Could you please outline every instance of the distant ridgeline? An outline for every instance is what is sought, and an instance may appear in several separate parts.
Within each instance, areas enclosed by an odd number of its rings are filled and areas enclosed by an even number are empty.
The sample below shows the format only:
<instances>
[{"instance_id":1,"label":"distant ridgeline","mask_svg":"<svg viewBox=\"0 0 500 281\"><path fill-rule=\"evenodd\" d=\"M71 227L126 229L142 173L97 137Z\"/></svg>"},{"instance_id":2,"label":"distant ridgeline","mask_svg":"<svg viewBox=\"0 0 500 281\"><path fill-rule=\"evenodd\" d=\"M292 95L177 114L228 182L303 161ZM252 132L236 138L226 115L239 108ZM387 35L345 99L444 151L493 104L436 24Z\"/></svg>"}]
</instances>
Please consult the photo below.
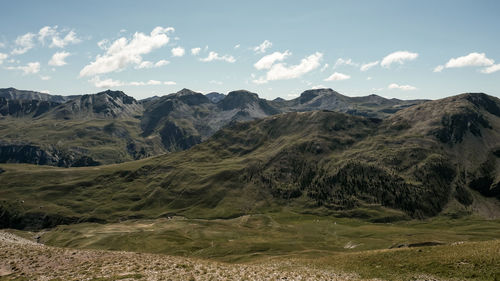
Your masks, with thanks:
<instances>
[{"instance_id":1,"label":"distant ridgeline","mask_svg":"<svg viewBox=\"0 0 500 281\"><path fill-rule=\"evenodd\" d=\"M330 89L306 90L300 97L287 101L279 98L272 101L259 98L257 94L242 90L230 92L229 94L211 93L205 95L184 89L176 93L160 97L154 97L138 101L120 91L106 91L89 95L60 96L8 88L0 90L0 163L26 163L67 167L117 163L134 160L170 152L185 150L206 140L220 129L235 122L248 121L286 112L298 112L320 110L329 110L363 116L378 118L384 118L404 108L424 102L420 100L407 101L395 99L387 99L374 95L363 97L347 97Z\"/></svg>"}]
</instances>

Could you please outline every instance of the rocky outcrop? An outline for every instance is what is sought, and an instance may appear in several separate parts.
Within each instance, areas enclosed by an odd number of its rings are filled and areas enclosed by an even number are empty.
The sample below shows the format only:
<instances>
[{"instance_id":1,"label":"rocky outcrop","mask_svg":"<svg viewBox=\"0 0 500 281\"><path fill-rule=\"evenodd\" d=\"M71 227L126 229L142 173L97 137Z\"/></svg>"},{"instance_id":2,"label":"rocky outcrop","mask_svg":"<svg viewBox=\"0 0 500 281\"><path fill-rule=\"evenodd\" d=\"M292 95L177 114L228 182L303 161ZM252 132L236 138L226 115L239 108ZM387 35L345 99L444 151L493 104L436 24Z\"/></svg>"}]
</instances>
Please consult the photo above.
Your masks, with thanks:
<instances>
[{"instance_id":1,"label":"rocky outcrop","mask_svg":"<svg viewBox=\"0 0 500 281\"><path fill-rule=\"evenodd\" d=\"M4 97L0 97L0 116L25 117L37 117L45 113L58 106L60 103L50 101L36 100L10 100Z\"/></svg>"},{"instance_id":2,"label":"rocky outcrop","mask_svg":"<svg viewBox=\"0 0 500 281\"><path fill-rule=\"evenodd\" d=\"M85 155L78 154L74 152L69 152L60 150L53 148L44 149L38 146L27 144L12 144L0 143L0 163L24 163L42 165L49 165L63 167L71 167L94 166L100 165L100 163Z\"/></svg>"}]
</instances>

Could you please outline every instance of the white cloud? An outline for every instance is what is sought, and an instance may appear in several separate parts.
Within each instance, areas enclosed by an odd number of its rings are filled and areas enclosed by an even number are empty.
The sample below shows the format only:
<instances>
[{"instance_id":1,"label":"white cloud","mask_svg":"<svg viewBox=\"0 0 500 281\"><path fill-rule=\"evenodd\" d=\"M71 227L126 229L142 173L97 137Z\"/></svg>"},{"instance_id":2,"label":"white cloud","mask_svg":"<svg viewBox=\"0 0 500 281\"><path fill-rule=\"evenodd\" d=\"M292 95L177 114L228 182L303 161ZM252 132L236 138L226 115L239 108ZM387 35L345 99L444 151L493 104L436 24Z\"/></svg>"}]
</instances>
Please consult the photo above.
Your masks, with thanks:
<instances>
[{"instance_id":1,"label":"white cloud","mask_svg":"<svg viewBox=\"0 0 500 281\"><path fill-rule=\"evenodd\" d=\"M374 79L371 77L367 77L366 80L370 81L370 80Z\"/></svg>"},{"instance_id":2,"label":"white cloud","mask_svg":"<svg viewBox=\"0 0 500 281\"><path fill-rule=\"evenodd\" d=\"M211 84L220 85L224 84L222 83L224 82L213 80L212 80L208 82Z\"/></svg>"},{"instance_id":3,"label":"white cloud","mask_svg":"<svg viewBox=\"0 0 500 281\"><path fill-rule=\"evenodd\" d=\"M378 65L379 63L378 59L377 61L371 62L364 64L361 65L360 70L363 71L363 72L368 70L373 67Z\"/></svg>"},{"instance_id":4,"label":"white cloud","mask_svg":"<svg viewBox=\"0 0 500 281\"><path fill-rule=\"evenodd\" d=\"M171 49L171 52L174 57L182 57L185 53L185 49L181 47L176 47Z\"/></svg>"},{"instance_id":5,"label":"white cloud","mask_svg":"<svg viewBox=\"0 0 500 281\"><path fill-rule=\"evenodd\" d=\"M282 61L287 57L291 55L291 54L292 53L287 50L283 53L279 52L275 52L269 55L267 55L263 57L258 61L254 64L254 66L257 70L270 69L274 63L278 61Z\"/></svg>"},{"instance_id":6,"label":"white cloud","mask_svg":"<svg viewBox=\"0 0 500 281\"><path fill-rule=\"evenodd\" d=\"M0 43L0 48L5 48L5 43L1 42Z\"/></svg>"},{"instance_id":7,"label":"white cloud","mask_svg":"<svg viewBox=\"0 0 500 281\"><path fill-rule=\"evenodd\" d=\"M320 66L320 62L323 56L323 53L316 52L301 60L300 64L296 65L288 66L282 63L274 64L268 72L267 72L265 80L269 81L278 80L285 80L297 78L319 67Z\"/></svg>"},{"instance_id":8,"label":"white cloud","mask_svg":"<svg viewBox=\"0 0 500 281\"><path fill-rule=\"evenodd\" d=\"M216 60L225 61L230 63L234 63L236 61L233 56L228 55L220 56L219 57L218 53L211 51L207 57L205 58L201 58L200 61L205 62L210 62Z\"/></svg>"},{"instance_id":9,"label":"white cloud","mask_svg":"<svg viewBox=\"0 0 500 281\"><path fill-rule=\"evenodd\" d=\"M433 70L433 72L443 72L441 71L445 68L444 67L443 65L440 65L436 66Z\"/></svg>"},{"instance_id":10,"label":"white cloud","mask_svg":"<svg viewBox=\"0 0 500 281\"><path fill-rule=\"evenodd\" d=\"M151 68L155 65L150 61L142 61L142 62L138 64L135 68L138 69L144 69Z\"/></svg>"},{"instance_id":11,"label":"white cloud","mask_svg":"<svg viewBox=\"0 0 500 281\"><path fill-rule=\"evenodd\" d=\"M38 40L44 44L45 40L45 38L55 36L58 34L57 30L57 26L52 27L48 26L44 26L46 27L41 28L38 33Z\"/></svg>"},{"instance_id":12,"label":"white cloud","mask_svg":"<svg viewBox=\"0 0 500 281\"><path fill-rule=\"evenodd\" d=\"M76 37L76 33L74 31L70 31L64 38L61 38L57 36L52 37L52 42L50 46L51 48L54 47L64 48L66 45L71 44L76 44L82 41L80 39Z\"/></svg>"},{"instance_id":13,"label":"white cloud","mask_svg":"<svg viewBox=\"0 0 500 281\"><path fill-rule=\"evenodd\" d=\"M499 71L500 71L500 64L495 64L497 65L493 65L489 67L485 68L482 70L481 71L482 73L489 74Z\"/></svg>"},{"instance_id":14,"label":"white cloud","mask_svg":"<svg viewBox=\"0 0 500 281\"><path fill-rule=\"evenodd\" d=\"M51 42L49 47L51 48L55 47L62 48L70 44L76 44L82 41L77 37L75 32L71 30L63 37L61 37L61 33L57 30L59 26L45 26L39 30L38 35L38 40L44 44L46 38L50 38Z\"/></svg>"},{"instance_id":15,"label":"white cloud","mask_svg":"<svg viewBox=\"0 0 500 281\"><path fill-rule=\"evenodd\" d=\"M234 50L235 49L241 48L239 47L242 45L238 44L234 46Z\"/></svg>"},{"instance_id":16,"label":"white cloud","mask_svg":"<svg viewBox=\"0 0 500 281\"><path fill-rule=\"evenodd\" d=\"M71 54L68 52L63 51L61 52L56 52L52 57L48 63L49 65L54 66L62 66L67 64L65 61L65 59Z\"/></svg>"},{"instance_id":17,"label":"white cloud","mask_svg":"<svg viewBox=\"0 0 500 281\"><path fill-rule=\"evenodd\" d=\"M191 50L191 54L196 56L197 55L200 53L201 49L200 47L195 47L197 48L192 48Z\"/></svg>"},{"instance_id":18,"label":"white cloud","mask_svg":"<svg viewBox=\"0 0 500 281\"><path fill-rule=\"evenodd\" d=\"M467 55L455 58L451 58L447 63L443 65L439 65L434 68L433 72L440 72L446 68L456 68L469 67L473 67L490 66L481 70L482 73L492 73L499 70L500 66L494 66L495 61L492 59L486 57L485 53L480 53L474 52Z\"/></svg>"},{"instance_id":19,"label":"white cloud","mask_svg":"<svg viewBox=\"0 0 500 281\"><path fill-rule=\"evenodd\" d=\"M31 49L35 46L33 40L35 38L35 34L31 33L27 33L25 34L17 37L15 41L16 46L19 46L11 52L14 55L18 55L26 53L27 51Z\"/></svg>"},{"instance_id":20,"label":"white cloud","mask_svg":"<svg viewBox=\"0 0 500 281\"><path fill-rule=\"evenodd\" d=\"M159 67L164 66L169 64L170 62L166 60L160 60L156 62L154 66L157 67Z\"/></svg>"},{"instance_id":21,"label":"white cloud","mask_svg":"<svg viewBox=\"0 0 500 281\"><path fill-rule=\"evenodd\" d=\"M109 41L108 39L104 39L100 41L97 44L100 49L105 50L109 47Z\"/></svg>"},{"instance_id":22,"label":"white cloud","mask_svg":"<svg viewBox=\"0 0 500 281\"><path fill-rule=\"evenodd\" d=\"M398 51L390 54L383 58L382 63L381 61L381 66L387 68L391 66L391 64L396 63L402 64L406 61L410 61L414 60L418 57L418 53L414 53L406 51Z\"/></svg>"},{"instance_id":23,"label":"white cloud","mask_svg":"<svg viewBox=\"0 0 500 281\"><path fill-rule=\"evenodd\" d=\"M322 72L324 72L329 66L329 64L327 63L325 64L324 65L320 70Z\"/></svg>"},{"instance_id":24,"label":"white cloud","mask_svg":"<svg viewBox=\"0 0 500 281\"><path fill-rule=\"evenodd\" d=\"M49 80L52 78L49 76L40 76L41 80L47 81L45 80Z\"/></svg>"},{"instance_id":25,"label":"white cloud","mask_svg":"<svg viewBox=\"0 0 500 281\"><path fill-rule=\"evenodd\" d=\"M7 60L8 55L4 53L0 53L0 63L1 65L6 58Z\"/></svg>"},{"instance_id":26,"label":"white cloud","mask_svg":"<svg viewBox=\"0 0 500 281\"><path fill-rule=\"evenodd\" d=\"M270 41L266 40L258 46L254 47L253 50L258 53L265 53L267 49L271 47L272 45L272 43Z\"/></svg>"},{"instance_id":27,"label":"white cloud","mask_svg":"<svg viewBox=\"0 0 500 281\"><path fill-rule=\"evenodd\" d=\"M119 80L107 79L101 80L99 76L96 76L89 80L89 82L93 83L95 87L102 88L110 88L124 86L149 86L154 85L152 86L159 85L175 85L176 83L172 81L164 81L164 82L156 80L150 80L146 82L140 81L124 82Z\"/></svg>"},{"instance_id":28,"label":"white cloud","mask_svg":"<svg viewBox=\"0 0 500 281\"><path fill-rule=\"evenodd\" d=\"M351 76L344 74L336 72L327 78L323 80L326 81L338 81L347 80L351 78Z\"/></svg>"},{"instance_id":29,"label":"white cloud","mask_svg":"<svg viewBox=\"0 0 500 281\"><path fill-rule=\"evenodd\" d=\"M140 32L135 33L130 41L123 37L116 40L106 49L106 53L102 55L98 55L95 60L83 68L80 72L80 76L90 76L123 70L130 64L135 64L139 65L142 61L142 55L150 53L155 49L163 47L168 43L170 38L167 35L168 32L174 31L174 29L170 27L165 28L161 27L156 27L151 31L150 36Z\"/></svg>"},{"instance_id":30,"label":"white cloud","mask_svg":"<svg viewBox=\"0 0 500 281\"><path fill-rule=\"evenodd\" d=\"M473 52L475 53L471 53L466 56L455 58L450 59L445 65L446 68L457 68L469 66L489 66L494 64L494 60L490 59L486 57L485 53L477 53Z\"/></svg>"},{"instance_id":31,"label":"white cloud","mask_svg":"<svg viewBox=\"0 0 500 281\"><path fill-rule=\"evenodd\" d=\"M26 65L26 66L8 67L5 69L12 70L22 70L24 75L31 74L35 74L39 72L40 70L40 63L38 62L31 62Z\"/></svg>"},{"instance_id":32,"label":"white cloud","mask_svg":"<svg viewBox=\"0 0 500 281\"><path fill-rule=\"evenodd\" d=\"M350 58L347 59L339 58L336 62L334 66L334 68L338 67L339 66L345 65L354 66L359 66L359 64L352 61L352 59Z\"/></svg>"},{"instance_id":33,"label":"white cloud","mask_svg":"<svg viewBox=\"0 0 500 281\"><path fill-rule=\"evenodd\" d=\"M418 89L416 87L408 85L399 85L395 83L393 83L388 86L388 89L397 89L407 91L414 90Z\"/></svg>"},{"instance_id":34,"label":"white cloud","mask_svg":"<svg viewBox=\"0 0 500 281\"><path fill-rule=\"evenodd\" d=\"M150 61L143 61L134 68L138 69L142 69L155 68L159 67L164 66L170 63L169 61L165 60L160 60L155 63L154 63Z\"/></svg>"}]
</instances>

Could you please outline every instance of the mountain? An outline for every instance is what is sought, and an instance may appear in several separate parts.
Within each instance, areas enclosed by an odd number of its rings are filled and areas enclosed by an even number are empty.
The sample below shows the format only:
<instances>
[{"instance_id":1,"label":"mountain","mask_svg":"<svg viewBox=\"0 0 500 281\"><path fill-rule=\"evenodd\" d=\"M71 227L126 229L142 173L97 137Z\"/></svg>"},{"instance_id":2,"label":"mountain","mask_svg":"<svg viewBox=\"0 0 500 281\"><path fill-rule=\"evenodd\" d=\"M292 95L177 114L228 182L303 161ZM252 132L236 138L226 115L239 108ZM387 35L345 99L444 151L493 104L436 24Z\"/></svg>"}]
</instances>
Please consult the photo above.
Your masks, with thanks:
<instances>
[{"instance_id":1,"label":"mountain","mask_svg":"<svg viewBox=\"0 0 500 281\"><path fill-rule=\"evenodd\" d=\"M143 107L133 98L120 91L114 91L109 90L95 94L84 95L70 100L54 109L52 113L56 119L76 119L107 118L130 117L142 114Z\"/></svg>"},{"instance_id":2,"label":"mountain","mask_svg":"<svg viewBox=\"0 0 500 281\"><path fill-rule=\"evenodd\" d=\"M141 137L139 118L144 110L142 105L133 98L119 91L113 91L109 90L95 94L78 96L63 103L37 100L8 100L0 97L0 162L9 163L25 163L60 166L64 167L79 166L93 166L99 164L108 164L134 160L166 152L161 144ZM53 98L43 96L48 100Z\"/></svg>"},{"instance_id":3,"label":"mountain","mask_svg":"<svg viewBox=\"0 0 500 281\"><path fill-rule=\"evenodd\" d=\"M225 95L220 93L214 92L210 92L212 93L208 93L204 95L208 98L209 98L210 101L214 103L218 103L220 101L225 98Z\"/></svg>"},{"instance_id":4,"label":"mountain","mask_svg":"<svg viewBox=\"0 0 500 281\"><path fill-rule=\"evenodd\" d=\"M280 111L272 107L268 101L259 98L257 94L246 91L234 91L230 93L217 103L212 102L207 96L187 89L184 89L176 93L164 96L152 102L145 110L141 120L141 126L144 137L159 139L168 151L177 151L186 149L205 140L221 128L231 122L251 120L279 113Z\"/></svg>"},{"instance_id":5,"label":"mountain","mask_svg":"<svg viewBox=\"0 0 500 281\"><path fill-rule=\"evenodd\" d=\"M325 109L365 116L384 118L404 108L424 101L404 101L393 99L389 100L375 95L351 98L340 94L330 89L320 89L305 91L299 98L288 101L281 99L270 101L261 98L256 94L244 90L232 91L226 95L218 93L201 94L185 89L173 94L138 101L122 92L109 90L98 93L67 97L55 96L10 88L1 90L7 98L0 98L0 116L5 116L0 121L0 131L3 135L2 141L4 156L0 158L7 162L45 163L53 165L70 166L82 156L87 156L97 163L108 164L138 159L163 153L184 150L204 141L220 129L234 122L248 121L286 112L298 112ZM43 151L44 155L57 155L46 161L35 156L29 161L31 154L24 151ZM76 159L71 161L62 161L59 159Z\"/></svg>"},{"instance_id":6,"label":"mountain","mask_svg":"<svg viewBox=\"0 0 500 281\"><path fill-rule=\"evenodd\" d=\"M59 105L61 103L51 101L31 99L32 100L16 99L8 99L4 97L0 97L0 116L26 117L30 117L35 118L49 111Z\"/></svg>"},{"instance_id":7,"label":"mountain","mask_svg":"<svg viewBox=\"0 0 500 281\"><path fill-rule=\"evenodd\" d=\"M52 95L38 92L34 91L20 90L13 88L2 88L0 91L0 98L4 98L7 100L29 100L46 101L56 103L63 103L79 96L76 95L70 96Z\"/></svg>"},{"instance_id":8,"label":"mountain","mask_svg":"<svg viewBox=\"0 0 500 281\"><path fill-rule=\"evenodd\" d=\"M329 110L371 117L385 117L404 108L424 102L426 100L409 100L387 99L373 94L365 97L348 97L330 89L318 89L308 90L302 93L298 98L288 101L279 101L281 104L280 108L283 112L296 111Z\"/></svg>"},{"instance_id":9,"label":"mountain","mask_svg":"<svg viewBox=\"0 0 500 281\"><path fill-rule=\"evenodd\" d=\"M444 214L455 217L471 213L487 217L500 217L500 100L484 94L465 94L444 99L426 102L399 111L390 117L382 119L328 111L296 112L284 113L248 122L234 122L218 131L206 141L187 150L132 162L102 167L58 170L39 167L28 170L16 166L2 165L3 172L0 177L2 183L3 213L0 224L4 227L47 227L63 223L86 221L110 222L128 218L156 218L175 214L195 218L229 218L249 214L278 211L284 208L298 212L353 217L382 222L412 218L424 218ZM198 103L199 108L212 103L185 91L181 96L187 100ZM171 100L163 99L166 108L174 109L192 102L181 103L178 97ZM35 180L48 177L50 182ZM31 200L33 194L37 194L36 200Z\"/></svg>"}]
</instances>

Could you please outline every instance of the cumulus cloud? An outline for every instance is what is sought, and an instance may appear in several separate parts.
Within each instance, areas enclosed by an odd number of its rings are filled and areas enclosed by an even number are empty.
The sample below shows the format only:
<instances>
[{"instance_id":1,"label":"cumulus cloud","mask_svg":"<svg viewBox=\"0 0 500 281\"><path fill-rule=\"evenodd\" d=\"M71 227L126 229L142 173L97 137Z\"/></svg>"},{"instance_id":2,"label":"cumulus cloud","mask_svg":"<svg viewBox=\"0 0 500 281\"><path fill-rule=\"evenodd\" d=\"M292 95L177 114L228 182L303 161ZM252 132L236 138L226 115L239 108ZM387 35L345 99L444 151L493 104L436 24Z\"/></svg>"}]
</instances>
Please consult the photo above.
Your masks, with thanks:
<instances>
[{"instance_id":1,"label":"cumulus cloud","mask_svg":"<svg viewBox=\"0 0 500 281\"><path fill-rule=\"evenodd\" d=\"M225 61L230 63L234 63L236 61L234 57L229 55L226 55L220 56L218 53L211 51L207 57L205 58L201 58L200 61L205 62L217 61L217 60L221 61Z\"/></svg>"},{"instance_id":2,"label":"cumulus cloud","mask_svg":"<svg viewBox=\"0 0 500 281\"><path fill-rule=\"evenodd\" d=\"M440 65L436 66L433 70L433 72L443 72L441 71L445 68L444 67L443 65Z\"/></svg>"},{"instance_id":3,"label":"cumulus cloud","mask_svg":"<svg viewBox=\"0 0 500 281\"><path fill-rule=\"evenodd\" d=\"M24 66L8 67L5 69L12 70L22 70L24 75L31 74L35 74L39 72L40 70L40 63L38 62L31 62Z\"/></svg>"},{"instance_id":4,"label":"cumulus cloud","mask_svg":"<svg viewBox=\"0 0 500 281\"><path fill-rule=\"evenodd\" d=\"M106 49L106 53L102 55L98 55L95 60L83 68L80 72L80 77L86 76L90 76L112 72L119 71L125 69L128 65L133 64L140 65L142 61L142 56L151 52L155 49L163 47L168 43L170 39L167 34L175 29L170 27L165 28L161 27L156 27L151 31L150 36L140 32L136 32L131 40L123 37L116 40Z\"/></svg>"},{"instance_id":5,"label":"cumulus cloud","mask_svg":"<svg viewBox=\"0 0 500 281\"><path fill-rule=\"evenodd\" d=\"M467 55L455 58L451 58L447 63L443 65L439 65L434 68L433 72L440 72L447 68L451 68L474 67L481 67L488 66L480 71L483 73L492 73L499 70L499 67L494 65L495 61L492 59L486 57L485 53L480 53L474 52Z\"/></svg>"},{"instance_id":6,"label":"cumulus cloud","mask_svg":"<svg viewBox=\"0 0 500 281\"><path fill-rule=\"evenodd\" d=\"M185 49L181 47L176 47L171 49L171 52L174 57L180 57L184 56L185 53Z\"/></svg>"},{"instance_id":7,"label":"cumulus cloud","mask_svg":"<svg viewBox=\"0 0 500 281\"><path fill-rule=\"evenodd\" d=\"M359 66L359 64L354 62L353 62L351 58L346 59L342 58L338 58L334 66L334 68L335 68L339 66L345 65L354 66Z\"/></svg>"},{"instance_id":8,"label":"cumulus cloud","mask_svg":"<svg viewBox=\"0 0 500 281\"><path fill-rule=\"evenodd\" d=\"M169 64L170 62L166 60L160 60L155 63L154 63L150 61L143 61L134 68L139 69L155 68L163 66Z\"/></svg>"},{"instance_id":9,"label":"cumulus cloud","mask_svg":"<svg viewBox=\"0 0 500 281\"><path fill-rule=\"evenodd\" d=\"M327 78L323 80L326 81L338 81L347 80L351 78L349 75L344 74L336 72Z\"/></svg>"},{"instance_id":10,"label":"cumulus cloud","mask_svg":"<svg viewBox=\"0 0 500 281\"><path fill-rule=\"evenodd\" d=\"M253 48L254 51L258 53L265 53L267 49L271 47L272 45L272 43L270 41L266 40L259 45Z\"/></svg>"},{"instance_id":11,"label":"cumulus cloud","mask_svg":"<svg viewBox=\"0 0 500 281\"><path fill-rule=\"evenodd\" d=\"M393 83L388 86L388 89L397 89L407 91L414 90L418 89L416 87L408 85L399 85L395 83Z\"/></svg>"},{"instance_id":12,"label":"cumulus cloud","mask_svg":"<svg viewBox=\"0 0 500 281\"><path fill-rule=\"evenodd\" d=\"M490 59L486 57L485 53L476 53L474 52L462 57L454 58L450 59L445 65L446 68L457 68L471 66L489 66L494 64L494 60Z\"/></svg>"},{"instance_id":13,"label":"cumulus cloud","mask_svg":"<svg viewBox=\"0 0 500 281\"><path fill-rule=\"evenodd\" d=\"M157 61L154 65L155 67L159 67L164 66L169 64L170 62L166 60L161 60Z\"/></svg>"},{"instance_id":14,"label":"cumulus cloud","mask_svg":"<svg viewBox=\"0 0 500 281\"><path fill-rule=\"evenodd\" d=\"M63 48L70 44L76 44L81 42L81 39L79 39L74 31L69 31L66 35L62 37L61 32L58 31L58 26L45 26L39 30L38 35L38 40L44 45L47 38L51 41L49 47L53 48L54 47Z\"/></svg>"},{"instance_id":15,"label":"cumulus cloud","mask_svg":"<svg viewBox=\"0 0 500 281\"><path fill-rule=\"evenodd\" d=\"M11 53L14 55L18 55L26 53L28 50L32 49L35 45L33 39L34 39L36 35L32 33L27 33L25 34L17 37L15 41L15 45L17 46Z\"/></svg>"},{"instance_id":16,"label":"cumulus cloud","mask_svg":"<svg viewBox=\"0 0 500 281\"><path fill-rule=\"evenodd\" d=\"M191 50L191 54L196 56L197 55L200 53L201 49L200 47L195 47L197 48L192 48Z\"/></svg>"},{"instance_id":17,"label":"cumulus cloud","mask_svg":"<svg viewBox=\"0 0 500 281\"><path fill-rule=\"evenodd\" d=\"M377 61L371 62L364 64L361 65L360 70L363 71L363 72L368 70L375 66L377 66L379 63L378 59Z\"/></svg>"},{"instance_id":18,"label":"cumulus cloud","mask_svg":"<svg viewBox=\"0 0 500 281\"><path fill-rule=\"evenodd\" d=\"M56 52L52 57L48 63L49 65L54 66L62 66L67 64L65 61L65 59L71 54L68 52L63 51L61 52Z\"/></svg>"},{"instance_id":19,"label":"cumulus cloud","mask_svg":"<svg viewBox=\"0 0 500 281\"><path fill-rule=\"evenodd\" d=\"M269 55L267 55L263 57L258 61L254 64L254 66L257 70L270 69L274 63L278 61L282 61L287 57L291 55L291 54L292 53L287 50L283 53L279 52L275 52Z\"/></svg>"},{"instance_id":20,"label":"cumulus cloud","mask_svg":"<svg viewBox=\"0 0 500 281\"><path fill-rule=\"evenodd\" d=\"M235 49L241 48L239 47L242 45L238 44L234 46L234 50Z\"/></svg>"},{"instance_id":21,"label":"cumulus cloud","mask_svg":"<svg viewBox=\"0 0 500 281\"><path fill-rule=\"evenodd\" d=\"M390 54L383 58L380 64L383 67L389 68L391 65L395 63L402 64L406 61L410 61L414 60L418 57L418 53L414 53L406 51L398 51Z\"/></svg>"},{"instance_id":22,"label":"cumulus cloud","mask_svg":"<svg viewBox=\"0 0 500 281\"><path fill-rule=\"evenodd\" d=\"M262 78L252 81L257 84L266 83L263 81L285 80L297 78L317 68L321 65L320 62L323 56L322 53L317 52L312 54L301 60L300 64L288 66L283 63L279 63L272 65L272 66L267 73L265 78L266 79Z\"/></svg>"},{"instance_id":23,"label":"cumulus cloud","mask_svg":"<svg viewBox=\"0 0 500 281\"><path fill-rule=\"evenodd\" d=\"M497 65L493 65L489 67L482 69L481 72L486 74L490 74L495 72L500 71L500 64L495 64Z\"/></svg>"},{"instance_id":24,"label":"cumulus cloud","mask_svg":"<svg viewBox=\"0 0 500 281\"><path fill-rule=\"evenodd\" d=\"M93 83L95 87L100 88L110 88L124 86L138 86L159 85L175 85L176 83L172 81L164 81L164 82L156 80L150 80L145 82L141 81L124 82L124 81L110 79L110 78L102 80L101 80L99 76L96 76L89 80L89 82Z\"/></svg>"},{"instance_id":25,"label":"cumulus cloud","mask_svg":"<svg viewBox=\"0 0 500 281\"><path fill-rule=\"evenodd\" d=\"M8 58L8 55L4 53L0 53L0 64L2 64L4 60Z\"/></svg>"},{"instance_id":26,"label":"cumulus cloud","mask_svg":"<svg viewBox=\"0 0 500 281\"><path fill-rule=\"evenodd\" d=\"M324 65L320 70L322 72L324 72L329 66L329 64L327 63L325 64Z\"/></svg>"}]
</instances>

